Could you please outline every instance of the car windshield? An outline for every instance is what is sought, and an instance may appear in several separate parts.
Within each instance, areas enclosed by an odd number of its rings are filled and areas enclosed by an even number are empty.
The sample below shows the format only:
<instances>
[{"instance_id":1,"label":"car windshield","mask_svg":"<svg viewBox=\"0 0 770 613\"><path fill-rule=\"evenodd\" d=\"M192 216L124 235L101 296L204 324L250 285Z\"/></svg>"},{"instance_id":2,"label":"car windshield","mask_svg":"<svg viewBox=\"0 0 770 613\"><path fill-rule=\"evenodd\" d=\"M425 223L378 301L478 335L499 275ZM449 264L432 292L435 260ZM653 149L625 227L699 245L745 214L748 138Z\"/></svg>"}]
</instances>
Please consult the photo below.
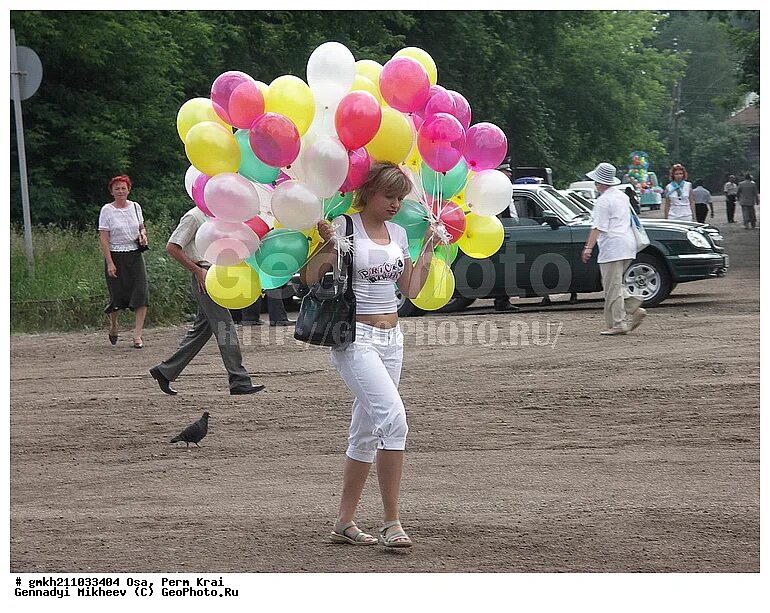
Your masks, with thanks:
<instances>
[{"instance_id":1,"label":"car windshield","mask_svg":"<svg viewBox=\"0 0 770 613\"><path fill-rule=\"evenodd\" d=\"M576 204L572 202L566 197L560 194L555 189L547 187L541 192L541 196L548 202L550 207L561 217L567 222L571 222L587 213Z\"/></svg>"}]
</instances>

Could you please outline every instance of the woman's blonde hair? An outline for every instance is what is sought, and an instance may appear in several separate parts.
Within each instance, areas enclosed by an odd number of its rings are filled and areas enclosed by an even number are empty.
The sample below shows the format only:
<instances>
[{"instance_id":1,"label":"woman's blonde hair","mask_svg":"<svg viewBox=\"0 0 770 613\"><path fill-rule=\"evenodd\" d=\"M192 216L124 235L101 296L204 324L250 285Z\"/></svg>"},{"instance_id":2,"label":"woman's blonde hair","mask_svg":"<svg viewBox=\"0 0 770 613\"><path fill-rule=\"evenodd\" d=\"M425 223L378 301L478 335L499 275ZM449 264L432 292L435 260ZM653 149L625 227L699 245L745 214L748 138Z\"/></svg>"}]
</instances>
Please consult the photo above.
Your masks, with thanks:
<instances>
[{"instance_id":1,"label":"woman's blonde hair","mask_svg":"<svg viewBox=\"0 0 770 613\"><path fill-rule=\"evenodd\" d=\"M403 198L412 190L412 182L405 172L396 164L389 162L381 162L374 165L370 170L366 180L355 192L351 207L358 211L362 210L373 195L377 193L383 193L388 196Z\"/></svg>"}]
</instances>

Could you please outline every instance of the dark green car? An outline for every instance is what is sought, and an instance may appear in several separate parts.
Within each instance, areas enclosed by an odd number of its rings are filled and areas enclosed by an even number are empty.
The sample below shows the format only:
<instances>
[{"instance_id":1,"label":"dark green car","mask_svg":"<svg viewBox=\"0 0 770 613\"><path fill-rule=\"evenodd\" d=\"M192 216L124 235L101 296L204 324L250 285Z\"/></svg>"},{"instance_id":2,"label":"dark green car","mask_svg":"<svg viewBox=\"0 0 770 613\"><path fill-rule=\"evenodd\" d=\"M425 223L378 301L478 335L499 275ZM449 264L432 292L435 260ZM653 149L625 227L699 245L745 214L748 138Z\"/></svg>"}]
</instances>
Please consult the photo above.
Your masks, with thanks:
<instances>
[{"instance_id":1,"label":"dark green car","mask_svg":"<svg viewBox=\"0 0 770 613\"><path fill-rule=\"evenodd\" d=\"M589 293L603 291L596 250L586 265L581 260L581 254L591 228L589 212L548 185L514 185L513 201L519 218L500 216L506 235L501 249L489 259L472 259L460 251L452 266L456 283L455 295L443 311L448 312L464 309L476 299L508 296L533 297L564 293ZM642 220L651 244L638 255L625 273L625 283L630 293L643 299L645 307L656 306L668 297L677 284L687 282L723 276L729 265L729 257L721 246L722 237L718 229L706 224L660 220ZM399 313L403 316L417 315L423 312L403 297Z\"/></svg>"}]
</instances>

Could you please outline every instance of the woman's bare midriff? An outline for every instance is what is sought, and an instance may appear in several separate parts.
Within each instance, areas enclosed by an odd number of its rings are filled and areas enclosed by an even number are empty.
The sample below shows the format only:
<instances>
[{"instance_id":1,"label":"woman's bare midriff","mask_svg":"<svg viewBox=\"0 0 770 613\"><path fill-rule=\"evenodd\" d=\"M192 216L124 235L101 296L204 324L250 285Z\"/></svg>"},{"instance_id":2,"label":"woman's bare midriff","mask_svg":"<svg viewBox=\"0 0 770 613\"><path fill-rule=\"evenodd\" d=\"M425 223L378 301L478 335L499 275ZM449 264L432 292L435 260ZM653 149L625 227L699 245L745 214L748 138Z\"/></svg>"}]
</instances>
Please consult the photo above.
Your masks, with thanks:
<instances>
[{"instance_id":1,"label":"woman's bare midriff","mask_svg":"<svg viewBox=\"0 0 770 613\"><path fill-rule=\"evenodd\" d=\"M356 317L356 321L375 327L386 329L394 328L398 323L398 313L385 313L383 314L358 314Z\"/></svg>"}]
</instances>

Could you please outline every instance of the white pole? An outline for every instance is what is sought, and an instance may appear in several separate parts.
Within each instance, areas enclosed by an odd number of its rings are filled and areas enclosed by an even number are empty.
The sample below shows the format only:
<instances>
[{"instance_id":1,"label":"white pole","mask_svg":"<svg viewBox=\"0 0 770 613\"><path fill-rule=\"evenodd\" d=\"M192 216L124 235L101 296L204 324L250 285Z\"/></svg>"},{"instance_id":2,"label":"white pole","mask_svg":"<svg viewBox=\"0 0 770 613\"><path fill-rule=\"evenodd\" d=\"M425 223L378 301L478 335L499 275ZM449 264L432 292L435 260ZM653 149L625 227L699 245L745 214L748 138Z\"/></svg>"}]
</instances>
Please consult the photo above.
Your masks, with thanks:
<instances>
[{"instance_id":1,"label":"white pole","mask_svg":"<svg viewBox=\"0 0 770 613\"><path fill-rule=\"evenodd\" d=\"M15 31L11 28L10 43L11 69L11 82L12 96L14 103L16 131L21 187L25 243L29 275L34 278L34 260L32 238L30 208L28 188L27 171L20 90L20 79L21 75L18 69L15 35Z\"/></svg>"}]
</instances>

